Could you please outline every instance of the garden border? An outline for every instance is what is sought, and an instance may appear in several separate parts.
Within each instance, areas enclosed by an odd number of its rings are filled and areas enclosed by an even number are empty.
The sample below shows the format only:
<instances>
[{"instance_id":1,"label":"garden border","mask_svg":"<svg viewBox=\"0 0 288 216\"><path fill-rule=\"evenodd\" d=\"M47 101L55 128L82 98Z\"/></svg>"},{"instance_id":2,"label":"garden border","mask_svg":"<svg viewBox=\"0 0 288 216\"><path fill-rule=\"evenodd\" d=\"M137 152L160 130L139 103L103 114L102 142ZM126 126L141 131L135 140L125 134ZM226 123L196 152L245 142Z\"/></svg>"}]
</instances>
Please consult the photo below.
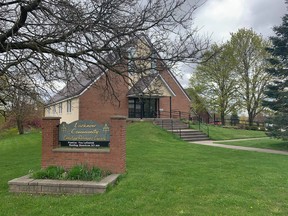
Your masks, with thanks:
<instances>
[{"instance_id":1,"label":"garden border","mask_svg":"<svg viewBox=\"0 0 288 216\"><path fill-rule=\"evenodd\" d=\"M41 194L95 194L104 193L109 185L114 185L120 175L121 174L112 174L99 181L100 182L86 181L64 180L38 179L34 179L30 178L30 175L26 175L9 181L8 183L9 187L9 191L13 193L18 193Z\"/></svg>"}]
</instances>

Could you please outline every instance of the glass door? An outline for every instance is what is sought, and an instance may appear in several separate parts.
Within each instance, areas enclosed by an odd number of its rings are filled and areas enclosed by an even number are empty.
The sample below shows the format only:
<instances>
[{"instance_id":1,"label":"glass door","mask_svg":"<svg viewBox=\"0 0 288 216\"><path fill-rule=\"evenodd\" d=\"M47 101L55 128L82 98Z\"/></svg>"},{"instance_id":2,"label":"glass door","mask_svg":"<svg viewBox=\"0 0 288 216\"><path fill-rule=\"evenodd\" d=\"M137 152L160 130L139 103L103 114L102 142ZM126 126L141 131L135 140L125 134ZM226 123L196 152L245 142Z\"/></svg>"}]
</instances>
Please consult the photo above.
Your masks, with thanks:
<instances>
[{"instance_id":1,"label":"glass door","mask_svg":"<svg viewBox=\"0 0 288 216\"><path fill-rule=\"evenodd\" d=\"M157 116L158 106L159 102L159 98L129 98L129 115L128 113L129 118L156 118Z\"/></svg>"}]
</instances>

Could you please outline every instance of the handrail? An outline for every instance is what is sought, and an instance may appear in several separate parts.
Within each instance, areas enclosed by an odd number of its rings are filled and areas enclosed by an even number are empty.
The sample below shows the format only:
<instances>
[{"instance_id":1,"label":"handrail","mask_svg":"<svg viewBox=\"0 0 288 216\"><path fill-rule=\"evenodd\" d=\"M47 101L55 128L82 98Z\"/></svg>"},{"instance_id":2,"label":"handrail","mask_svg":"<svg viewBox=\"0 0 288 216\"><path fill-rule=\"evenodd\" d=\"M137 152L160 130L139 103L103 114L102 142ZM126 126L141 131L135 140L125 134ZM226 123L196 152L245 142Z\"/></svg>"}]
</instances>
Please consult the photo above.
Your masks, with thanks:
<instances>
[{"instance_id":1,"label":"handrail","mask_svg":"<svg viewBox=\"0 0 288 216\"><path fill-rule=\"evenodd\" d=\"M177 119L188 119L192 116L191 115L189 112L185 112L177 110L172 110L171 113L172 118ZM170 118L170 111L161 111L159 116L157 116L162 118L164 117L169 118Z\"/></svg>"},{"instance_id":2,"label":"handrail","mask_svg":"<svg viewBox=\"0 0 288 216\"><path fill-rule=\"evenodd\" d=\"M159 118L161 115L162 119L164 117L170 118L170 113L173 119L179 119L188 123L189 129L191 125L191 121L198 122L199 127L199 131L201 131L207 134L209 138L209 124L202 124L202 120L199 114L198 116L193 109L194 114L196 114L197 116L194 117L194 119L191 115L191 113L179 111L180 110L172 110L171 112L169 111L162 111L161 110ZM171 127L173 133L174 129L173 120L171 120ZM182 131L183 130L179 129L179 134L181 138L182 135ZM162 121L162 129L163 127L163 119Z\"/></svg>"},{"instance_id":3,"label":"handrail","mask_svg":"<svg viewBox=\"0 0 288 216\"><path fill-rule=\"evenodd\" d=\"M194 107L190 107L190 110L197 116L198 116L197 112L192 108Z\"/></svg>"},{"instance_id":4,"label":"handrail","mask_svg":"<svg viewBox=\"0 0 288 216\"><path fill-rule=\"evenodd\" d=\"M208 138L210 134L208 133L210 133L209 128L209 124L201 124L200 119L199 122L199 131L201 131L207 134Z\"/></svg>"}]
</instances>

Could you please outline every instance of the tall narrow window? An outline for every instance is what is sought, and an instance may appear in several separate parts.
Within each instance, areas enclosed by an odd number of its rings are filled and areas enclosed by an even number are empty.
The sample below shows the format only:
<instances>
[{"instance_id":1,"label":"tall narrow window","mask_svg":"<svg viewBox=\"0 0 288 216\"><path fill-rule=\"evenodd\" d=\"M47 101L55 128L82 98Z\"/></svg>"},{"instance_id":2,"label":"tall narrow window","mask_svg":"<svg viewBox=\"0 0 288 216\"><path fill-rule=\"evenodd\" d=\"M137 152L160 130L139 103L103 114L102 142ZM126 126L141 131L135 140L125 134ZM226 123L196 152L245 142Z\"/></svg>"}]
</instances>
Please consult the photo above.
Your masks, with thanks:
<instances>
[{"instance_id":1,"label":"tall narrow window","mask_svg":"<svg viewBox=\"0 0 288 216\"><path fill-rule=\"evenodd\" d=\"M62 115L62 103L63 102L59 103L59 108L58 106L59 111L58 109L60 115L61 113Z\"/></svg>"},{"instance_id":2,"label":"tall narrow window","mask_svg":"<svg viewBox=\"0 0 288 216\"><path fill-rule=\"evenodd\" d=\"M50 116L50 114L51 108L49 106L47 109L47 115Z\"/></svg>"},{"instance_id":3,"label":"tall narrow window","mask_svg":"<svg viewBox=\"0 0 288 216\"><path fill-rule=\"evenodd\" d=\"M70 113L72 111L71 100L68 100L67 103L67 113Z\"/></svg>"},{"instance_id":4,"label":"tall narrow window","mask_svg":"<svg viewBox=\"0 0 288 216\"><path fill-rule=\"evenodd\" d=\"M53 105L53 115L56 114L56 105Z\"/></svg>"},{"instance_id":5,"label":"tall narrow window","mask_svg":"<svg viewBox=\"0 0 288 216\"><path fill-rule=\"evenodd\" d=\"M151 56L151 71L152 73L156 73L157 71L157 55L154 50Z\"/></svg>"},{"instance_id":6,"label":"tall narrow window","mask_svg":"<svg viewBox=\"0 0 288 216\"><path fill-rule=\"evenodd\" d=\"M133 58L135 57L136 49L134 47L130 47L128 50L128 73L131 75L134 71L135 73L135 67L134 60Z\"/></svg>"}]
</instances>

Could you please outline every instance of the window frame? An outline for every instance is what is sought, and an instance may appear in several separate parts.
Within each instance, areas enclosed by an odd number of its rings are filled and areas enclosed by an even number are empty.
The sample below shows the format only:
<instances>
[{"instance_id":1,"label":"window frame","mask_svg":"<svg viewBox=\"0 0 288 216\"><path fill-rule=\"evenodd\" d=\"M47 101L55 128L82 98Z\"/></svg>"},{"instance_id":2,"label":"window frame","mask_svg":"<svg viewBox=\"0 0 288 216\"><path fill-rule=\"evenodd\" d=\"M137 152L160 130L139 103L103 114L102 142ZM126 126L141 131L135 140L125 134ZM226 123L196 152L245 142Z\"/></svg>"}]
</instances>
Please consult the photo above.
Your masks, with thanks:
<instances>
[{"instance_id":1,"label":"window frame","mask_svg":"<svg viewBox=\"0 0 288 216\"><path fill-rule=\"evenodd\" d=\"M66 108L67 112L67 113L71 113L72 111L72 102L73 101L69 100L67 102L67 110Z\"/></svg>"},{"instance_id":2,"label":"window frame","mask_svg":"<svg viewBox=\"0 0 288 216\"><path fill-rule=\"evenodd\" d=\"M57 114L56 113L56 105L53 105L52 112L53 115Z\"/></svg>"},{"instance_id":3,"label":"window frame","mask_svg":"<svg viewBox=\"0 0 288 216\"><path fill-rule=\"evenodd\" d=\"M59 102L58 109L59 114L62 114L63 106L62 101L60 104Z\"/></svg>"},{"instance_id":4,"label":"window frame","mask_svg":"<svg viewBox=\"0 0 288 216\"><path fill-rule=\"evenodd\" d=\"M51 113L51 109L50 105L47 109L47 114L49 117Z\"/></svg>"}]
</instances>

